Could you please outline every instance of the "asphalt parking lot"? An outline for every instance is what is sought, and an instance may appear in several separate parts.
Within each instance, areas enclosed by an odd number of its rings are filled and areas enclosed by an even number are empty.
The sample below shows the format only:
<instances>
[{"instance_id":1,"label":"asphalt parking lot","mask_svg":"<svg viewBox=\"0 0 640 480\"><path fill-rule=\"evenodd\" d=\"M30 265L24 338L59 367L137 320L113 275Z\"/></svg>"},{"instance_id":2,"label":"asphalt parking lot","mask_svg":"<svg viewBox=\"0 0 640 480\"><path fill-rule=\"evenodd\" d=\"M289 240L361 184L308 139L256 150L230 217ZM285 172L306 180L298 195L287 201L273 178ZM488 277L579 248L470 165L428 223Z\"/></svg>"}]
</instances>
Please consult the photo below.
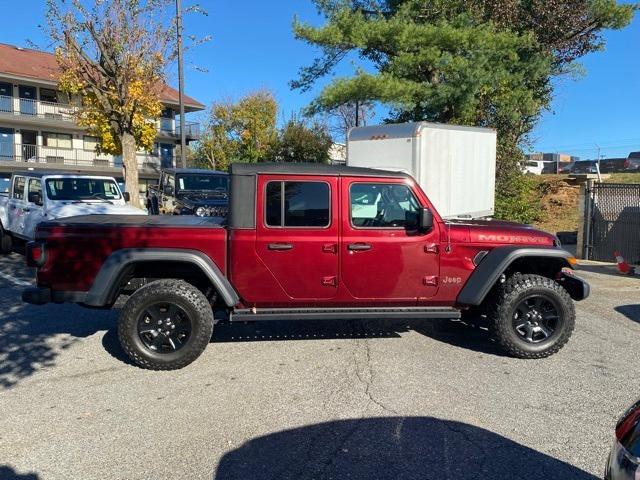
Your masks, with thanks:
<instances>
[{"instance_id":1,"label":"asphalt parking lot","mask_svg":"<svg viewBox=\"0 0 640 480\"><path fill-rule=\"evenodd\" d=\"M592 297L577 305L577 327L571 342L558 354L546 360L523 361L502 356L481 329L451 321L397 322L279 322L217 326L210 346L197 362L178 372L143 371L127 363L118 345L115 332L118 311L91 311L72 305L30 306L20 303L20 282L30 283L31 272L22 266L22 258L16 254L0 259L0 478L26 479L347 479L600 479L619 413L640 395L640 278L617 277L610 268L590 264L582 274L592 285Z\"/></svg>"}]
</instances>

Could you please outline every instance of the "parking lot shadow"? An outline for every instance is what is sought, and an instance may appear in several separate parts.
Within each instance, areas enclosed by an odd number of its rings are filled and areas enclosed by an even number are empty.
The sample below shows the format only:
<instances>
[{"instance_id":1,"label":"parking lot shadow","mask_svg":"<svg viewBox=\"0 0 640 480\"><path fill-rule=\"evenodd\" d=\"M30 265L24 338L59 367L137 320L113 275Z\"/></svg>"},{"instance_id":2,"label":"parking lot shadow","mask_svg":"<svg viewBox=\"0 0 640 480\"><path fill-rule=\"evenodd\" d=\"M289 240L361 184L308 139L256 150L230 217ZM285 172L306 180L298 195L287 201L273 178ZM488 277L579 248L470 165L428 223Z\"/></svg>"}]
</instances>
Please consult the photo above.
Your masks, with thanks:
<instances>
[{"instance_id":1,"label":"parking lot shadow","mask_svg":"<svg viewBox=\"0 0 640 480\"><path fill-rule=\"evenodd\" d=\"M402 333L413 331L438 341L466 349L496 355L504 355L484 327L482 319L470 322L456 321L444 319L428 319L424 320L373 320L359 321L355 320L299 321L284 321L219 323L214 329L212 342L286 341L293 340L307 340L369 338L400 338Z\"/></svg>"},{"instance_id":2,"label":"parking lot shadow","mask_svg":"<svg viewBox=\"0 0 640 480\"><path fill-rule=\"evenodd\" d=\"M2 288L0 305L0 390L12 387L25 378L44 368L54 365L59 354L76 342L101 330L108 330L115 328L115 317L108 312L83 312L80 307L71 305L51 305L46 308L27 305L19 301L19 290Z\"/></svg>"},{"instance_id":3,"label":"parking lot shadow","mask_svg":"<svg viewBox=\"0 0 640 480\"><path fill-rule=\"evenodd\" d=\"M613 309L617 312L625 316L629 319L635 322L640 323L640 304L629 304L627 305L623 305L617 306Z\"/></svg>"},{"instance_id":4,"label":"parking lot shadow","mask_svg":"<svg viewBox=\"0 0 640 480\"><path fill-rule=\"evenodd\" d=\"M20 474L15 471L12 467L1 465L0 468L0 479L5 480L38 480L42 477L34 473Z\"/></svg>"},{"instance_id":5,"label":"parking lot shadow","mask_svg":"<svg viewBox=\"0 0 640 480\"><path fill-rule=\"evenodd\" d=\"M567 463L524 446L492 432L468 424L429 417L380 417L327 422L275 433L253 439L223 456L214 475L214 480L313 479L388 480L395 479L446 479L467 480L478 479L509 480L521 478L531 480L590 480L598 478Z\"/></svg>"}]
</instances>

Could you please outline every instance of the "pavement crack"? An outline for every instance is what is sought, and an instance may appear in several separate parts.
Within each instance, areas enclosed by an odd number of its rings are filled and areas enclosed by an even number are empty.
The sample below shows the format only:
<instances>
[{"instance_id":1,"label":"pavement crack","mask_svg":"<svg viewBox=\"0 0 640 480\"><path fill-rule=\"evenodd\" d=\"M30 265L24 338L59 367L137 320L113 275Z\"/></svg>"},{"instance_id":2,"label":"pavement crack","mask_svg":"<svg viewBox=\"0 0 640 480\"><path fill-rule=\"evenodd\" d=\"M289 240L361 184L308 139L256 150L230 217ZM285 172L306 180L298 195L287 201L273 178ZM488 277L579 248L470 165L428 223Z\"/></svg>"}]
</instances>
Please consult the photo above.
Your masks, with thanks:
<instances>
[{"instance_id":1,"label":"pavement crack","mask_svg":"<svg viewBox=\"0 0 640 480\"><path fill-rule=\"evenodd\" d=\"M360 342L356 340L356 344L364 346L364 368L361 368L357 355L354 354L355 373L358 380L365 388L364 392L368 399L368 403L372 403L376 405L384 411L396 415L400 415L398 411L386 405L374 395L373 389L375 376L375 371L372 366L371 349L370 342L366 339L364 339Z\"/></svg>"}]
</instances>

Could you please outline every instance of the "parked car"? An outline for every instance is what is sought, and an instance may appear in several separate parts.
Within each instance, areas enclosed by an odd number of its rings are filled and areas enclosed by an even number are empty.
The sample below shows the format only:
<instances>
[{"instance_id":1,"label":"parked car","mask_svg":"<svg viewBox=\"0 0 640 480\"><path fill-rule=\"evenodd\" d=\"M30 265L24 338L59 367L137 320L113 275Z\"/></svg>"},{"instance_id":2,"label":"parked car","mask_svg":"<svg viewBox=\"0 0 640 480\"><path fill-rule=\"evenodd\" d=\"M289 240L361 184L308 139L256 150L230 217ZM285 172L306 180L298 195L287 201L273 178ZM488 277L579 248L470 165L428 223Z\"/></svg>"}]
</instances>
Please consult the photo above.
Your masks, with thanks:
<instances>
[{"instance_id":1,"label":"parked car","mask_svg":"<svg viewBox=\"0 0 640 480\"><path fill-rule=\"evenodd\" d=\"M597 167L597 161L593 160L583 160L579 161L576 161L573 165L570 173L575 174L595 174L598 172Z\"/></svg>"},{"instance_id":2,"label":"parked car","mask_svg":"<svg viewBox=\"0 0 640 480\"><path fill-rule=\"evenodd\" d=\"M27 264L37 267L37 286L23 291L23 300L33 304L67 301L98 308L110 308L122 293L131 294L121 310L118 331L123 350L141 367L164 370L181 368L195 360L210 342L215 317L238 321L301 319L459 318L470 308L486 309L497 344L512 356L532 359L546 357L559 351L570 338L575 322L573 301L588 297L590 286L573 274L574 257L560 248L556 236L524 225L490 220L443 220L419 185L407 173L361 168L305 164L234 164L231 168L231 213L228 225L221 225L213 219L193 216L152 216L142 224L124 216L76 217L39 224L35 241L27 244Z\"/></svg>"},{"instance_id":3,"label":"parked car","mask_svg":"<svg viewBox=\"0 0 640 480\"><path fill-rule=\"evenodd\" d=\"M78 215L111 214L145 215L144 211L127 205L128 193L122 193L115 180L111 177L48 173L29 171L12 175L10 189L7 194L0 194L0 246L3 253L11 251L14 239L33 240L36 226L43 221Z\"/></svg>"},{"instance_id":4,"label":"parked car","mask_svg":"<svg viewBox=\"0 0 640 480\"><path fill-rule=\"evenodd\" d=\"M605 480L638 480L640 477L640 399L621 416L617 423L615 433L615 441L610 453L605 470Z\"/></svg>"},{"instance_id":5,"label":"parked car","mask_svg":"<svg viewBox=\"0 0 640 480\"><path fill-rule=\"evenodd\" d=\"M640 157L631 157L630 155L630 157L626 159L624 166L626 171L633 171L637 172L640 171Z\"/></svg>"},{"instance_id":6,"label":"parked car","mask_svg":"<svg viewBox=\"0 0 640 480\"><path fill-rule=\"evenodd\" d=\"M195 215L202 217L214 217L225 218L228 212L229 182L228 173L211 170L188 169L166 169L161 171L161 177L158 186L150 186L147 191L147 209L152 214Z\"/></svg>"},{"instance_id":7,"label":"parked car","mask_svg":"<svg viewBox=\"0 0 640 480\"><path fill-rule=\"evenodd\" d=\"M555 162L550 162L538 160L527 160L522 167L523 173L527 173L536 175L540 175L544 173L555 173Z\"/></svg>"},{"instance_id":8,"label":"parked car","mask_svg":"<svg viewBox=\"0 0 640 480\"><path fill-rule=\"evenodd\" d=\"M600 160L600 169L601 173L609 173L622 172L626 170L627 158L608 158Z\"/></svg>"}]
</instances>

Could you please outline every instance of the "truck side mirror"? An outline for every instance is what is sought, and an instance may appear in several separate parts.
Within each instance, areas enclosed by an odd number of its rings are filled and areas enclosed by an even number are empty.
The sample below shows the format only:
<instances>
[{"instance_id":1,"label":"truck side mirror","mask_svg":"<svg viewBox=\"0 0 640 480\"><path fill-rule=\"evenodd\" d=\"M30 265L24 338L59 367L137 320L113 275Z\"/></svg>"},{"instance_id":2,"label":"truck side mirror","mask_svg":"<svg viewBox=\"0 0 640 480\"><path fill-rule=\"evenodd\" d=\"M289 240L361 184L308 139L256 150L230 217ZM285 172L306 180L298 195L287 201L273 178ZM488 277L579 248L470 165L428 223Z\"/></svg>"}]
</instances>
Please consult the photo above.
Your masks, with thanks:
<instances>
[{"instance_id":1,"label":"truck side mirror","mask_svg":"<svg viewBox=\"0 0 640 480\"><path fill-rule=\"evenodd\" d=\"M125 201L125 202L129 203L131 198L131 197L129 192L123 192L123 197Z\"/></svg>"},{"instance_id":2,"label":"truck side mirror","mask_svg":"<svg viewBox=\"0 0 640 480\"><path fill-rule=\"evenodd\" d=\"M42 194L39 192L29 192L28 195L28 202L34 204L38 206L42 206L43 204Z\"/></svg>"},{"instance_id":3,"label":"truck side mirror","mask_svg":"<svg viewBox=\"0 0 640 480\"><path fill-rule=\"evenodd\" d=\"M166 195L171 196L174 194L174 190L172 186L168 185L164 187L163 192Z\"/></svg>"},{"instance_id":4,"label":"truck side mirror","mask_svg":"<svg viewBox=\"0 0 640 480\"><path fill-rule=\"evenodd\" d=\"M420 230L425 232L429 231L433 228L434 220L432 211L428 208L421 208L419 212L419 217L418 221Z\"/></svg>"}]
</instances>

